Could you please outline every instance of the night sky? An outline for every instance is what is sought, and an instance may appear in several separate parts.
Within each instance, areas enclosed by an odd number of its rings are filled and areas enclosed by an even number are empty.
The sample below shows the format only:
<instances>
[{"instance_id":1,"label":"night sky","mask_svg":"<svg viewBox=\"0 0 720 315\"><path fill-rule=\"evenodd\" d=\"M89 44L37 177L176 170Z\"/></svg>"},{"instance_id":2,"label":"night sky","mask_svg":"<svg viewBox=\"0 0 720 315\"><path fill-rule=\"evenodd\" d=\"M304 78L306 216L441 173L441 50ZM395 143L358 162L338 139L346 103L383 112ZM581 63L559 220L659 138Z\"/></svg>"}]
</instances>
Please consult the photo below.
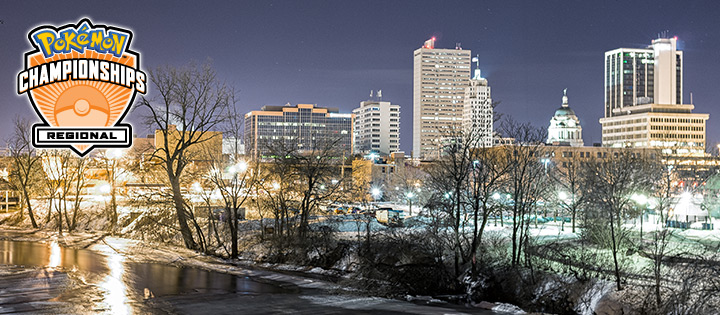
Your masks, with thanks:
<instances>
[{"instance_id":1,"label":"night sky","mask_svg":"<svg viewBox=\"0 0 720 315\"><path fill-rule=\"evenodd\" d=\"M18 115L34 117L26 95L16 96L15 79L22 66L22 54L31 49L26 33L37 25L76 23L81 17L89 17L96 24L107 24L130 28L135 32L131 49L141 53L141 67L146 70L165 64L180 66L192 61L201 62L211 59L220 76L239 91L240 106L245 112L265 105L312 103L349 112L369 97L369 90L383 89L383 99L401 105L401 148L409 153L411 149L413 52L432 36L437 36L436 48L453 48L457 42L480 57L481 70L491 86L493 99L502 102L497 111L512 115L516 120L546 127L555 109L561 105L562 89L567 88L570 105L581 119L586 146L601 140L599 120L603 112L603 60L605 51L621 47L646 47L662 30L678 37L684 54L684 102L689 103L692 91L697 113L709 113L708 146L712 148L719 142L720 96L720 1L326 1L249 1L245 2L179 1L166 2L124 1L115 2L5 1L0 6L0 139L7 139L12 130L12 118ZM148 134L150 130L140 125L137 112L128 117L138 135Z\"/></svg>"}]
</instances>

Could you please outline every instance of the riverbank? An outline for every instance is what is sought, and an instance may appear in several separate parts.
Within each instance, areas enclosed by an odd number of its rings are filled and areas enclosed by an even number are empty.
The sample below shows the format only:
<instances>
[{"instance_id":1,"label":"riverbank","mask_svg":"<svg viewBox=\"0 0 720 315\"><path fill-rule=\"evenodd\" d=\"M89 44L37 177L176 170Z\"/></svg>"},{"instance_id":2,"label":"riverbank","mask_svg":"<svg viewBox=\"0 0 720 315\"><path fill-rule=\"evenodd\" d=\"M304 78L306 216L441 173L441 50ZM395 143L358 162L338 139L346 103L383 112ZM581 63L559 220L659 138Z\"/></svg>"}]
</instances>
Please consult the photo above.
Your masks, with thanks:
<instances>
[{"instance_id":1,"label":"riverbank","mask_svg":"<svg viewBox=\"0 0 720 315\"><path fill-rule=\"evenodd\" d=\"M268 302L289 307L295 302L313 305L305 312L300 308L298 313L307 313L316 308L353 313L392 313L437 314L456 313L491 314L480 307L468 308L453 305L429 306L439 301L417 299L414 303L377 297L365 296L358 290L320 279L322 271L308 272L299 268L292 268L291 272L284 270L272 270L266 267L258 266L246 261L231 261L204 255L179 247L116 237L101 233L80 232L59 234L54 231L27 229L5 226L0 226L0 240L6 240L28 242L55 243L63 247L90 250L108 257L123 257L124 262L135 263L156 263L183 268L194 268L246 278L288 288L297 288L301 294L292 297L291 302L283 302L283 298L268 296ZM161 304L168 304L172 306L164 306L170 313L177 312L195 313L208 307L220 313L225 313L231 310L249 297L223 294L218 295L222 300L221 304L204 305L202 300L194 301L188 297L164 297ZM483 307L495 307L495 304L484 304Z\"/></svg>"}]
</instances>

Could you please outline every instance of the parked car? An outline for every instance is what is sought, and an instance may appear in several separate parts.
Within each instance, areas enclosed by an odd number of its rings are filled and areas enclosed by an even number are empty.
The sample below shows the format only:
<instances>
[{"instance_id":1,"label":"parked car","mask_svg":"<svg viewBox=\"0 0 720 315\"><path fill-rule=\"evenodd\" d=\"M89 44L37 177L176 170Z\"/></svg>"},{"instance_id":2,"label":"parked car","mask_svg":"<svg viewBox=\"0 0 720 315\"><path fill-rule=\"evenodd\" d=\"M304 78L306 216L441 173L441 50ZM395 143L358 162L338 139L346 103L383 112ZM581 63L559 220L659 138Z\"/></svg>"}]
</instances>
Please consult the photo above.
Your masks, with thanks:
<instances>
[{"instance_id":1,"label":"parked car","mask_svg":"<svg viewBox=\"0 0 720 315\"><path fill-rule=\"evenodd\" d=\"M375 212L375 217L379 223L389 226L401 226L403 223L402 210L395 210L391 208L387 208L383 207L384 208L378 208Z\"/></svg>"}]
</instances>

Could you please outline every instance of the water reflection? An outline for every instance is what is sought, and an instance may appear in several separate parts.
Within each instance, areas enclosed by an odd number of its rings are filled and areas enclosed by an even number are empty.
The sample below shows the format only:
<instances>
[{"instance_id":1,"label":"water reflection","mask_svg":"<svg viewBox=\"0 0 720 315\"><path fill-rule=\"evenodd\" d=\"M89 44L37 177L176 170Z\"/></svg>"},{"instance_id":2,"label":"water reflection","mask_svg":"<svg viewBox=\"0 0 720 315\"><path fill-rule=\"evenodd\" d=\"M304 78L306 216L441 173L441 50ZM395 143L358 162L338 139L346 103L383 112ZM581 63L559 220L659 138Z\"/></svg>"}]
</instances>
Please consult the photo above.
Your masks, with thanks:
<instances>
[{"instance_id":1,"label":"water reflection","mask_svg":"<svg viewBox=\"0 0 720 315\"><path fill-rule=\"evenodd\" d=\"M150 299L162 296L196 293L215 294L231 293L242 294L287 293L295 292L272 284L258 282L248 278L191 268L184 268L155 263L137 263L130 261L124 256L113 251L104 255L88 250L66 248L61 246L55 241L48 243L6 241L0 241L0 265L17 265L53 268L56 272L43 272L40 277L52 278L59 271L71 275L81 283L86 284L78 288L70 287L58 296L54 296L51 300L61 302L66 301L82 307L92 309L92 312L102 312L110 314L122 314L143 313L147 312L147 306L142 303L143 299Z\"/></svg>"},{"instance_id":2,"label":"water reflection","mask_svg":"<svg viewBox=\"0 0 720 315\"><path fill-rule=\"evenodd\" d=\"M103 298L105 299L100 303L102 307L108 309L110 314L129 314L128 304L129 300L127 289L124 282L123 277L125 270L123 263L125 259L121 254L113 253L107 257L107 264L110 271L100 286L104 291Z\"/></svg>"},{"instance_id":3,"label":"water reflection","mask_svg":"<svg viewBox=\"0 0 720 315\"><path fill-rule=\"evenodd\" d=\"M59 245L56 240L53 240L50 245L50 256L48 266L51 268L55 268L61 265L61 250Z\"/></svg>"}]
</instances>

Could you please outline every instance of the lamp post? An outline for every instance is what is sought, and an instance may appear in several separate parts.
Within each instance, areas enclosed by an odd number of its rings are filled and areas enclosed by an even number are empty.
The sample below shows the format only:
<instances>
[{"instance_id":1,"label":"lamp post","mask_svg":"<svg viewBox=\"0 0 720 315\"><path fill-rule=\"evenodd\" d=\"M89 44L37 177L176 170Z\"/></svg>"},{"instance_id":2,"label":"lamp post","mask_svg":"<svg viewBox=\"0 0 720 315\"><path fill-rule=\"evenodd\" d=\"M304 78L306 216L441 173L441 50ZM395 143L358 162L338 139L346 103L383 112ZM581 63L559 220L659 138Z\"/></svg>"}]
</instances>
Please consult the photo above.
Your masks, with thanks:
<instances>
[{"instance_id":1,"label":"lamp post","mask_svg":"<svg viewBox=\"0 0 720 315\"><path fill-rule=\"evenodd\" d=\"M567 203L572 201L567 200L570 199L567 193L563 191L558 192L558 197L562 206L566 209L570 206L572 206ZM561 231L565 231L564 230L565 217L561 217L562 222L561 225ZM558 217L557 213L555 217ZM574 234L574 229L573 232Z\"/></svg>"},{"instance_id":2,"label":"lamp post","mask_svg":"<svg viewBox=\"0 0 720 315\"><path fill-rule=\"evenodd\" d=\"M645 204L646 205L648 200L646 196L642 194L633 194L631 198L635 201L637 205L641 206L640 208L641 212L640 217L640 241L642 244L643 234L643 220L645 208Z\"/></svg>"},{"instance_id":3,"label":"lamp post","mask_svg":"<svg viewBox=\"0 0 720 315\"><path fill-rule=\"evenodd\" d=\"M546 175L547 174L548 166L549 162L550 164L550 159L548 158L545 158L541 159L541 161L544 165Z\"/></svg>"},{"instance_id":4,"label":"lamp post","mask_svg":"<svg viewBox=\"0 0 720 315\"><path fill-rule=\"evenodd\" d=\"M415 196L413 192L411 191L406 194L406 195L409 205L409 216L412 216L412 198Z\"/></svg>"},{"instance_id":5,"label":"lamp post","mask_svg":"<svg viewBox=\"0 0 720 315\"><path fill-rule=\"evenodd\" d=\"M501 197L501 195L497 192L496 192L492 194L491 197L497 203ZM495 215L494 222L494 226L497 226L497 215ZM502 216L502 212L500 212L500 216Z\"/></svg>"},{"instance_id":6,"label":"lamp post","mask_svg":"<svg viewBox=\"0 0 720 315\"><path fill-rule=\"evenodd\" d=\"M371 189L371 193L374 199L374 200L376 204L381 197L382 193L382 191L378 188L376 187Z\"/></svg>"}]
</instances>

